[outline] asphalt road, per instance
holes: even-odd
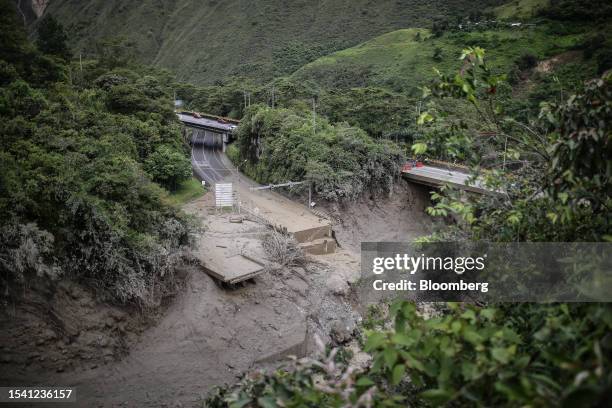
[[[201,129],[194,129],[192,143],[192,154],[191,161],[195,176],[211,185],[222,181],[231,175],[232,171],[230,167],[224,163],[222,148],[222,135]]]
[[[412,169],[403,171],[407,178],[420,183],[437,186],[447,184],[449,184],[461,189],[482,194],[492,193],[486,188],[480,180],[471,181],[468,185],[471,176],[466,173],[458,171],[429,166],[426,166],[420,167],[413,167]]]

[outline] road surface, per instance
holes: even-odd
[[[425,165],[422,167],[413,167],[409,169],[402,170],[402,173],[410,180],[419,183],[438,187],[445,184],[449,184],[456,188],[481,194],[491,194],[494,192],[485,187],[481,180],[470,180],[471,175],[460,171]]]
[[[191,159],[194,172],[199,179],[203,180],[210,185],[220,182],[229,177],[232,173],[232,167],[225,162],[222,150],[222,135],[203,129],[194,129],[192,141],[192,155]]]

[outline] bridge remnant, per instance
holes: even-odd
[[[434,187],[440,187],[447,184],[458,189],[479,194],[494,194],[499,193],[488,188],[484,185],[483,181],[479,179],[473,180],[471,175],[463,171],[452,169],[454,170],[424,164],[421,162],[409,162],[404,165],[401,172],[409,181]]]

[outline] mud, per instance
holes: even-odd
[[[215,211],[212,207],[212,197],[208,195],[187,205],[185,210],[202,220],[203,229],[194,252],[196,258],[204,259],[212,249],[222,250],[228,254],[245,254],[265,264],[267,272],[232,289],[221,287],[196,264],[183,269],[184,290],[175,298],[153,326],[147,329],[142,317],[132,311],[118,309],[98,303],[80,288],[70,286],[39,298],[40,306],[9,331],[2,330],[3,357],[0,379],[3,384],[18,385],[51,384],[77,387],[77,407],[117,406],[178,407],[201,406],[202,399],[213,386],[233,383],[246,373],[256,368],[269,366],[290,355],[304,355],[314,350],[314,334],[331,344],[350,344],[361,318],[355,311],[351,286],[359,277],[359,241],[364,240],[386,240],[409,239],[428,231],[428,221],[420,221],[427,201],[427,191],[402,186],[383,206],[371,199],[340,208],[330,208],[341,216],[341,223],[335,226],[339,242],[345,245],[332,255],[312,256],[305,267],[283,268],[267,258],[259,240],[267,227],[244,216],[242,223],[234,223],[232,215]],[[49,319],[43,308],[50,303],[57,319]]]
[[[326,211],[332,215],[336,221],[333,227],[337,239],[341,246],[355,253],[360,253],[361,242],[394,241],[409,241],[432,232],[434,228],[433,220],[427,216],[425,209],[430,205],[430,188],[423,186],[401,181],[395,185],[394,191],[387,197],[363,197],[357,201],[343,204],[333,203],[324,204]]]
[[[3,384],[52,384],[77,386],[78,406],[88,407],[105,406],[201,406],[201,398],[214,386],[234,382],[243,374],[260,365],[268,365],[290,355],[304,355],[310,351],[315,333],[329,342],[332,327],[341,325],[351,332],[356,328],[358,317],[346,300],[347,281],[355,278],[357,269],[344,271],[337,290],[328,290],[328,280],[336,274],[332,267],[334,259],[343,260],[351,255],[334,254],[335,258],[320,262],[314,259],[304,268],[281,268],[266,258],[259,239],[267,227],[247,219],[240,223],[230,222],[231,214],[217,213],[209,207],[210,196],[190,204],[186,210],[202,219],[204,229],[194,253],[196,257],[205,256],[208,249],[221,247],[230,252],[248,254],[266,264],[268,272],[233,289],[222,288],[197,265],[185,269],[185,289],[172,303],[155,326],[148,329],[142,335],[121,341],[121,353],[105,358],[112,336],[117,334],[109,328],[105,347],[92,343],[91,359],[82,353],[88,349],[83,347],[64,358],[72,363],[59,372],[54,366],[31,363],[26,370],[3,371],[2,380]],[[81,316],[90,312],[100,331],[106,325],[101,306],[83,307]],[[40,344],[40,354],[45,360],[54,357],[50,343]],[[17,352],[27,360],[38,358],[29,345]],[[84,340],[93,342],[97,333],[94,329],[80,333]],[[14,333],[7,333],[2,344],[11,344]]]

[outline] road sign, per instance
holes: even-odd
[[[232,207],[234,203],[233,187],[232,183],[216,183],[215,186],[215,197],[216,207]]]

